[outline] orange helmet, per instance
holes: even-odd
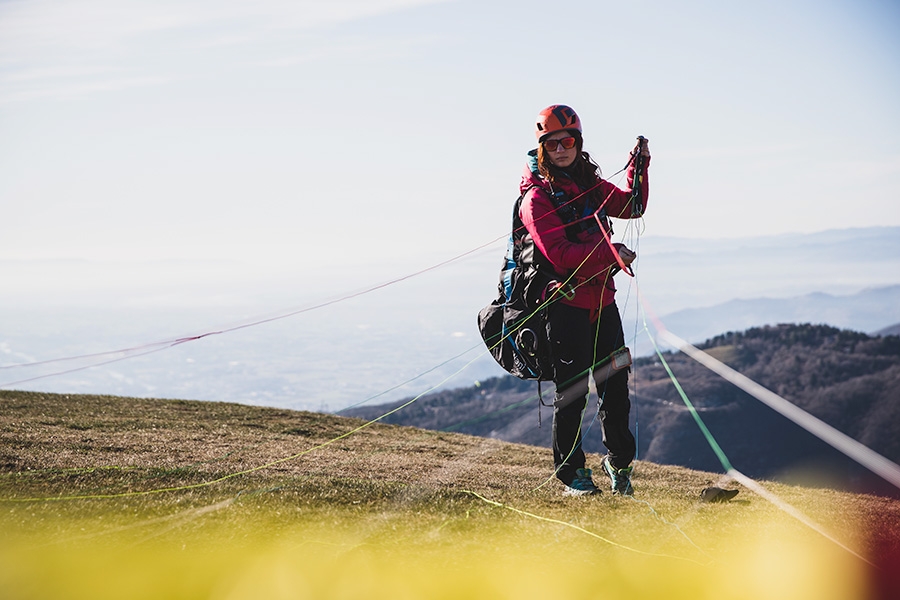
[[[563,130],[577,130],[580,134],[582,131],[582,127],[580,119],[573,109],[565,105],[553,105],[546,108],[539,113],[536,122],[536,135],[539,142],[544,137],[555,132]]]

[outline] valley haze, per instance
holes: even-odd
[[[420,394],[434,388],[455,388],[504,373],[486,354],[474,323],[478,310],[493,299],[506,241],[500,240],[439,268],[430,268],[472,249],[444,245],[411,258],[337,265],[318,269],[279,257],[263,265],[233,260],[130,262],[71,260],[0,261],[0,275],[6,283],[0,298],[0,389],[226,401],[298,409],[335,411],[369,400],[380,403]],[[900,227],[875,227],[738,239],[694,239],[645,236],[637,242],[636,279],[616,276],[626,333],[637,356],[652,351],[642,324],[656,314],[676,334],[695,343],[723,332],[782,322],[813,322],[871,333],[900,323]],[[121,354],[26,367],[15,365],[117,350],[131,349]],[[213,334],[165,349],[146,344],[205,334]],[[340,300],[395,279],[393,284],[344,300]],[[639,309],[638,286],[647,312]]]

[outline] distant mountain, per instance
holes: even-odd
[[[683,338],[693,342],[705,340],[724,331],[743,331],[749,328],[782,323],[818,323],[858,331],[875,332],[884,328],[886,324],[900,322],[900,285],[868,289],[852,295],[840,296],[823,293],[814,293],[788,298],[770,298],[736,299],[713,306],[681,310],[667,315],[662,318],[668,328]]]
[[[720,239],[692,239],[646,236],[639,242],[637,271],[643,294],[648,299],[660,316],[685,309],[716,305],[738,298],[791,298],[822,291],[836,295],[854,294],[867,288],[877,288],[900,284],[900,226],[834,230],[805,234],[798,233],[748,238]],[[818,322],[811,318],[781,322]],[[841,327],[857,327],[850,324],[832,324]],[[889,320],[878,327],[890,325]]]
[[[803,324],[753,328],[741,333],[730,333],[710,339],[700,347],[732,367],[896,463],[900,461],[900,336],[877,337],[827,326]],[[820,483],[830,487],[895,495],[898,491],[820,440],[682,354],[663,353],[666,360],[699,414],[734,466],[750,476],[800,483]],[[543,424],[540,428],[536,384],[502,376],[485,381],[476,386],[433,394],[386,418],[385,422],[461,432],[549,447],[551,408],[542,409]],[[639,457],[650,461],[718,472],[723,469],[688,411],[656,356],[636,360],[634,369],[633,422],[638,440]],[[584,447],[589,452],[604,453],[593,401],[586,412]],[[371,419],[386,412],[396,404],[356,408],[341,413]],[[544,394],[548,405],[552,399],[552,384],[545,384]]]
[[[900,335],[900,323],[895,324],[880,330],[873,333],[873,335],[881,336],[896,335]]]

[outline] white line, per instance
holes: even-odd
[[[746,487],[776,506],[783,511],[806,525],[850,553],[872,566],[876,565],[832,536],[798,509],[788,504],[775,495],[764,488],[755,481],[735,469],[731,469],[727,474]]]
[[[778,395],[755,382],[665,329],[659,329],[659,337],[765,404],[880,476],[900,489],[900,467],[896,464],[834,428]]]

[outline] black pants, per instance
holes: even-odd
[[[588,396],[588,377],[592,366],[608,357],[611,353],[624,345],[624,335],[620,316],[615,303],[603,308],[597,321],[591,324],[590,311],[558,303],[550,306],[548,328],[556,375],[556,391],[552,432],[553,453],[557,476],[565,485],[571,483],[576,469],[585,467],[585,456],[581,446],[581,423]],[[597,383],[600,405],[599,415],[603,442],[614,467],[623,468],[631,464],[635,454],[635,440],[629,428],[630,401],[628,387],[628,369],[622,369],[608,379]]]

